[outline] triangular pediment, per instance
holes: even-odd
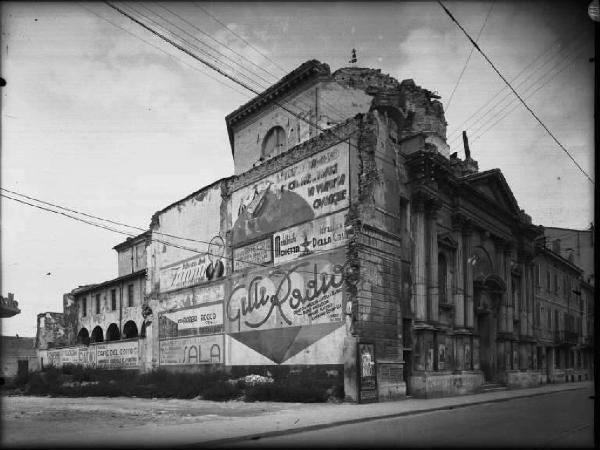
[[[464,182],[488,200],[495,206],[515,215],[520,215],[520,209],[516,200],[508,184],[498,168],[488,171],[471,175],[464,178]]]

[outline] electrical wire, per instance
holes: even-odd
[[[519,101],[515,101],[507,104],[506,106],[490,119],[490,121],[496,117],[509,107],[514,106],[483,131],[477,135],[476,135],[485,125],[490,123],[489,121],[484,124],[475,131],[474,132],[474,137],[472,142],[476,142],[480,138],[486,133],[500,122],[519,106]],[[545,81],[533,91],[526,96],[525,95],[525,99],[529,99],[536,93],[565,70],[570,67],[570,64],[575,60],[583,50],[582,49],[574,54],[570,61],[567,60],[567,62],[564,66]]]
[[[270,62],[276,67],[281,70],[282,74],[289,72],[282,67],[276,62],[274,61],[262,52],[240,35],[238,34],[221,21],[219,19],[197,3],[192,1],[192,5],[201,10],[210,17],[235,36],[240,39],[264,58]]]
[[[454,87],[444,108],[445,113],[447,113],[451,102],[455,92],[460,83],[461,80],[468,66],[470,60],[472,56],[475,49],[476,48],[472,47],[471,48],[470,52],[466,60],[462,70],[456,82]],[[490,7],[482,25],[480,29],[477,37],[475,42],[478,42],[485,27],[492,10],[494,6],[494,1],[492,1]]]
[[[18,199],[0,192],[0,196],[17,202],[22,204],[69,218],[86,224],[131,237],[137,237],[140,235],[116,229],[112,227],[90,221],[59,211],[58,211]],[[16,192],[1,188],[1,189],[29,199],[77,214],[82,215],[99,220],[132,228],[139,228],[134,226],[124,224],[84,213],[30,197],[24,195]],[[151,236],[149,240],[165,245],[198,254],[203,255],[207,254],[207,251],[203,251],[193,248],[184,246],[167,241],[155,238]],[[273,267],[268,263],[263,264],[238,258],[221,255],[223,259],[240,262],[264,268]],[[158,232],[151,231],[152,235],[154,233],[180,239],[185,239],[210,245],[210,242],[176,236]],[[330,252],[334,249],[316,250],[311,252],[310,255],[317,256]],[[313,271],[306,271],[298,270],[297,273],[306,273],[313,274]],[[330,275],[336,275],[336,274],[328,272],[319,272]]]
[[[85,4],[78,2],[77,4],[101,19],[141,41],[160,51],[173,59],[175,59],[196,71],[207,76],[211,79],[233,90],[246,97],[251,98],[252,96],[246,92],[238,89],[234,86],[227,84],[220,79],[201,69],[190,64],[184,60],[170,53],[146,40],[124,28],[120,26],[89,8]]]
[[[447,141],[451,146],[461,139],[460,129],[475,116],[475,114],[489,106],[488,110],[482,114],[479,114],[475,120],[468,125],[468,129],[472,128],[477,124],[482,121],[500,105],[507,99],[511,97],[511,91],[505,86],[504,86],[487,102],[459,126],[459,128],[449,135],[453,136]],[[524,85],[533,75],[557,57],[564,51],[568,58],[571,53],[569,48],[574,46],[583,39],[580,35],[577,39],[572,42],[565,48],[559,50],[559,52],[552,56],[536,68],[523,79],[518,82],[515,86],[520,87]],[[559,59],[551,68],[546,71],[524,89],[528,89],[537,83],[563,62]],[[500,99],[490,106],[493,99],[503,92],[505,93]],[[525,69],[510,81],[513,82],[526,70]],[[513,96],[509,101],[510,103],[516,100]],[[539,56],[535,61],[540,60]],[[526,68],[531,67],[530,63]]]
[[[265,86],[255,80],[245,73],[240,71],[227,62],[224,62],[207,51],[191,43],[184,38],[176,34],[155,20],[141,13],[134,7],[127,5],[126,8],[133,11],[141,17],[145,19],[159,27],[174,38],[179,40],[180,49],[185,48],[189,55],[193,55],[193,53],[183,46],[186,45],[194,49],[214,61],[213,65],[217,64],[228,68],[234,73],[238,74],[259,89],[265,90]],[[193,39],[200,40],[192,35]],[[221,69],[224,74],[226,69]],[[212,49],[211,47],[203,43],[203,44]],[[171,39],[171,44],[175,43]],[[147,27],[148,31],[152,28]],[[141,24],[143,22],[139,21],[137,22]]]
[[[463,32],[494,70],[507,85],[536,120],[544,129],[547,133],[567,155],[577,167],[587,178],[592,184],[595,184],[593,180],[578,163],[570,153],[560,142],[529,106],[527,104],[516,91],[512,86],[508,80],[504,77],[478,45],[469,35],[460,24],[452,15],[448,9],[444,6],[440,0],[438,0],[438,3]]]
[[[225,44],[213,38],[197,26],[187,20],[176,13],[161,5],[156,4],[189,25],[193,28],[221,45],[230,51],[240,56],[244,60],[248,62],[254,66],[259,68],[276,80],[279,78],[267,70],[259,66],[248,58],[232,49]],[[238,62],[230,58],[199,39],[195,36],[175,24],[174,24],[144,5],[139,5],[156,15],[168,23],[174,26],[185,33],[191,36],[196,40],[231,61],[235,64],[241,66]],[[340,118],[344,118],[344,114],[334,106],[330,104],[326,101],[322,100],[320,105]],[[272,84],[273,82],[266,79],[255,72],[245,69],[250,73],[267,83],[267,86]],[[303,106],[304,108],[313,106],[303,102],[302,99],[296,99],[296,102]],[[262,89],[267,89],[264,85],[257,83]],[[173,36],[173,33],[170,29],[169,31]]]
[[[266,69],[253,62],[252,60],[236,51],[226,44],[216,39],[209,34],[205,32],[197,26],[183,17],[169,9],[163,5],[156,2],[152,2],[161,8],[180,19],[183,22],[189,25],[193,28],[213,41],[226,48],[230,51],[244,60],[247,61],[255,67],[261,70],[265,73],[272,77],[275,81],[279,79],[279,77],[273,74]],[[268,83],[272,83],[272,81]]]

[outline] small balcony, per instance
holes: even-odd
[[[568,346],[577,345],[579,342],[579,336],[577,332],[569,331],[565,330],[555,331],[554,340],[555,344],[560,345],[564,345]]]

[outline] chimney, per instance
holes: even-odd
[[[467,160],[471,159],[471,154],[468,142],[468,139],[467,134],[465,130],[462,131],[463,142],[465,154],[465,159]]]
[[[560,254],[561,248],[561,240],[559,239],[555,239],[552,244],[552,251],[558,254]]]
[[[8,299],[10,302],[14,301],[14,294],[9,292],[8,295]]]

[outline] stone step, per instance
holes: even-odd
[[[482,391],[485,392],[498,391],[507,390],[507,388],[505,385],[497,383],[487,383],[482,385]]]

